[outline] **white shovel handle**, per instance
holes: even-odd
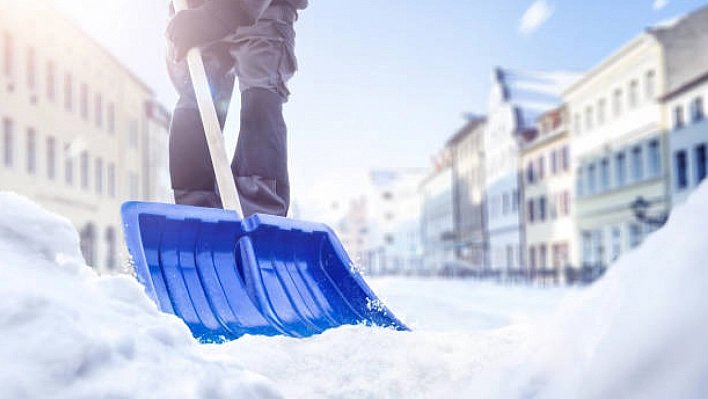
[[[201,117],[210,154],[223,207],[226,209],[236,211],[240,218],[242,211],[237,190],[226,151],[224,139],[210,91],[209,84],[200,50],[195,47],[188,51],[186,58]],[[172,0],[175,12],[188,9],[187,0]]]

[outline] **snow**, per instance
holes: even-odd
[[[160,313],[131,276],[98,277],[81,259],[77,233],[68,221],[13,193],[0,193],[0,343],[0,383],[4,398],[235,398],[386,398],[473,397],[498,398],[598,398],[603,397],[698,398],[708,391],[708,257],[708,240],[702,229],[708,217],[708,185],[704,184],[689,200],[674,211],[666,226],[648,238],[640,248],[622,257],[599,282],[587,289],[504,285],[454,280],[387,278],[368,280],[374,290],[413,329],[412,333],[350,325],[305,339],[249,336],[221,345],[199,345],[178,318]]]

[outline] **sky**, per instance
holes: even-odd
[[[586,1],[532,0],[487,1],[441,0],[434,2],[412,2],[407,0],[312,1],[296,24],[299,71],[290,83],[292,95],[284,110],[289,130],[289,159],[293,200],[304,217],[316,217],[330,206],[346,204],[348,199],[362,193],[369,171],[378,168],[428,167],[449,138],[464,124],[466,115],[486,113],[492,68],[499,66],[518,70],[580,72],[591,68],[647,27],[704,6],[707,2],[696,0],[606,0]],[[150,86],[164,105],[171,109],[176,97],[164,69],[166,0],[125,0],[109,2],[90,0],[54,0],[68,11],[82,27]]]
[[[343,399],[354,398],[442,398],[537,399],[594,398],[703,399],[708,388],[708,303],[704,298],[708,285],[708,247],[705,235],[690,233],[702,230],[708,217],[708,182],[703,183],[686,202],[676,207],[666,225],[651,235],[635,250],[625,253],[598,282],[588,287],[548,287],[499,284],[469,280],[397,278],[364,278],[392,312],[412,329],[405,331],[359,325],[334,328],[307,338],[247,336],[222,344],[198,344],[180,318],[160,312],[131,275],[99,276],[82,259],[78,234],[68,219],[50,212],[25,197],[9,192],[0,193],[0,382],[4,398],[248,398],[268,399],[283,398]]]

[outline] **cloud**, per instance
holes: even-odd
[[[520,22],[519,31],[525,35],[529,35],[534,32],[551,17],[554,12],[553,7],[545,0],[536,0],[523,15]]]
[[[655,0],[653,4],[653,9],[658,11],[659,10],[663,9],[665,7],[669,4],[669,0]]]

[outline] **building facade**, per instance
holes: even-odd
[[[495,69],[492,75],[492,86],[489,101],[489,111],[483,139],[484,147],[484,167],[485,211],[487,223],[488,251],[489,268],[493,271],[509,275],[521,272],[523,268],[521,226],[519,200],[519,132],[523,129],[518,108],[513,104],[504,73],[501,69]]]
[[[361,267],[373,274],[419,274],[422,268],[422,248],[420,232],[421,218],[421,209],[420,200],[417,194],[418,186],[428,170],[420,168],[391,168],[373,170],[370,174],[370,188],[366,196],[366,219],[365,256],[361,257]]]
[[[522,146],[520,164],[523,170],[523,195],[525,251],[529,274],[532,279],[541,279],[559,282],[564,278],[565,268],[571,266],[570,262],[575,246],[575,226],[573,210],[574,180],[570,165],[570,154],[571,148],[568,129],[568,116],[566,107],[562,106],[544,113],[538,120],[538,127]]]
[[[682,204],[698,185],[702,183],[706,176],[707,171],[708,139],[708,120],[706,116],[705,104],[708,99],[708,72],[702,76],[669,94],[664,99],[666,106],[666,112],[670,113],[671,129],[669,140],[671,184],[670,189],[672,207]]]
[[[646,198],[659,212],[666,212],[669,206],[666,190],[666,137],[662,109],[658,99],[665,91],[664,53],[661,46],[650,33],[643,33],[587,74],[584,78],[565,93],[571,119],[571,137],[573,141],[572,162],[576,175],[576,213],[580,250],[574,263],[588,267],[604,267],[628,250],[638,245],[646,232],[633,214],[630,205],[638,197]]]
[[[484,133],[486,126],[486,118],[473,117],[447,142],[452,154],[453,204],[455,251],[457,259],[466,264],[478,275],[483,274],[488,264],[487,253],[488,244],[484,208],[485,177],[484,168]]]
[[[67,217],[78,229],[86,262],[101,273],[117,273],[125,266],[120,213],[121,202],[131,199],[147,199],[142,181],[145,177],[145,142],[151,117],[146,111],[146,105],[152,101],[153,92],[82,31],[50,2],[37,0],[26,2],[5,0],[0,16],[0,118],[2,122],[0,146],[0,190],[17,192],[30,198],[47,209]],[[164,134],[165,129],[158,129],[154,134]]]
[[[423,263],[428,274],[438,275],[444,272],[445,266],[456,261],[455,246],[455,233],[453,189],[453,171],[449,148],[446,148],[433,169],[420,185],[419,191],[421,200],[421,222],[420,226],[423,245]]]
[[[649,206],[649,211],[660,219],[669,212],[671,205],[669,190],[671,180],[669,162],[668,120],[665,103],[659,100],[691,75],[686,65],[705,62],[707,12],[705,8],[689,16],[648,29],[601,63],[564,94],[572,120],[571,137],[573,144],[573,166],[576,172],[577,220],[580,245],[578,263],[587,266],[608,265],[624,252],[639,245],[645,236],[659,226],[639,220],[630,206],[638,199],[643,199]]]

